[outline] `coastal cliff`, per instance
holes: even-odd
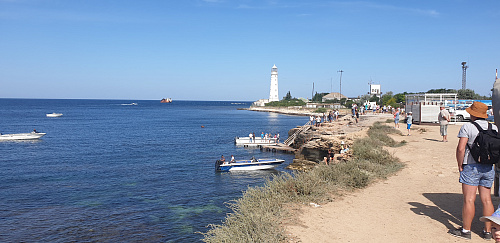
[[[347,148],[351,147],[355,139],[366,136],[366,132],[372,123],[381,117],[377,115],[375,116],[362,116],[358,124],[352,116],[345,116],[341,117],[336,121],[329,123],[322,123],[320,127],[313,126],[309,129],[298,134],[294,142],[291,146],[297,149],[294,161],[286,168],[294,170],[306,171],[321,163],[325,163],[324,161],[328,154],[328,150],[331,150],[335,155],[333,162],[345,160],[351,156],[350,152],[341,155],[340,153],[342,141]],[[290,136],[301,127],[290,129],[289,136]]]

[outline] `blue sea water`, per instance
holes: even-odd
[[[192,242],[203,238],[198,232],[206,232],[208,224],[220,224],[229,211],[225,203],[241,196],[243,191],[249,187],[261,185],[273,174],[282,173],[294,157],[289,154],[263,152],[258,149],[235,147],[234,136],[247,136],[249,132],[262,132],[280,133],[282,140],[286,139],[288,130],[307,121],[307,117],[290,116],[241,110],[236,109],[250,107],[248,102],[175,101],[169,105],[156,101],[104,100],[0,99],[0,132],[6,134],[36,131],[48,133],[42,139],[34,141],[0,141],[0,242],[70,242],[74,241],[125,242]],[[227,159],[232,153],[237,159],[260,158],[281,158],[287,161],[275,170],[267,171],[218,173],[214,171],[214,163],[223,153]],[[47,118],[45,114],[54,112],[65,114],[58,118]],[[134,102],[139,105],[126,105]]]

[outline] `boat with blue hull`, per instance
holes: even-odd
[[[240,171],[259,170],[272,169],[282,164],[286,160],[278,159],[256,159],[252,158],[251,160],[239,160],[231,162],[224,162],[217,159],[215,166],[217,171],[222,171],[220,172],[229,171]]]

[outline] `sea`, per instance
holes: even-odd
[[[274,134],[279,133],[282,141],[286,138],[289,130],[308,121],[308,117],[291,116],[272,113],[237,110],[250,107],[251,102],[225,101],[176,101],[169,103],[147,100],[88,100],[54,99],[0,99],[0,132],[4,134],[30,132],[34,129],[47,134],[39,140],[25,141],[0,141],[0,242],[199,242],[211,224],[221,224],[230,210],[227,203],[239,198],[248,187],[261,186],[274,175],[291,172],[285,168],[294,158],[293,154],[267,152],[254,148],[237,147],[234,143],[235,136],[247,136],[251,131],[257,135],[262,132]],[[274,170],[243,172],[216,172],[213,165],[223,155],[228,159],[233,154],[236,159],[265,158],[279,158],[287,161]],[[52,112],[64,114],[57,118],[50,118],[45,115]]]

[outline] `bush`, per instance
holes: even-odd
[[[314,111],[316,113],[326,113],[328,111],[327,108],[319,108]]]
[[[308,203],[313,202],[320,203],[325,202],[332,197],[340,196],[340,192],[364,188],[375,180],[386,177],[400,170],[404,165],[381,146],[401,146],[391,138],[386,133],[395,133],[399,131],[376,122],[369,130],[368,137],[356,140],[352,147],[354,158],[348,161],[330,165],[320,165],[307,172],[296,172],[289,174],[284,173],[271,178],[261,187],[250,188],[244,192],[242,198],[229,203],[229,207],[232,211],[221,225],[209,225],[210,230],[204,234],[203,242],[283,242],[287,240],[285,232],[280,223],[288,216],[288,212],[284,209],[283,205],[289,203]]]
[[[298,106],[304,106],[306,103],[303,101],[299,99],[293,99],[291,100],[286,100],[276,101],[270,102],[265,104],[265,106],[277,107],[281,107]]]

